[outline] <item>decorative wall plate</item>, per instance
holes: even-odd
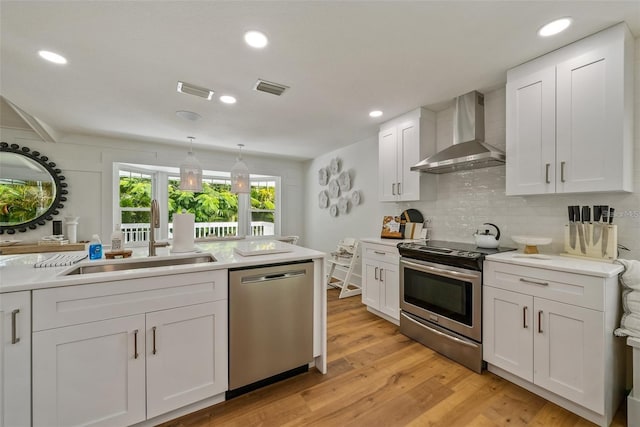
[[[341,197],[338,201],[338,209],[341,215],[342,213],[343,215],[348,213],[348,198],[344,197]]]
[[[339,158],[332,158],[330,162],[329,169],[332,175],[333,174],[337,174],[340,172],[341,162]]]
[[[338,207],[334,204],[330,206],[329,211],[331,216],[333,217],[337,217],[338,215]]]
[[[357,190],[356,190],[352,193],[351,198],[351,203],[355,206],[359,205],[360,203],[360,192]]]
[[[343,171],[338,177],[338,182],[341,192],[344,193],[350,190],[351,186],[350,177],[349,173],[347,171]]]
[[[329,183],[328,192],[329,190],[329,195],[331,198],[335,198],[339,197],[340,193],[340,187],[338,183],[335,179],[332,179]]]
[[[329,196],[326,190],[323,190],[319,193],[318,198],[318,203],[320,208],[323,209],[327,208],[329,204]]]
[[[329,177],[329,173],[327,169],[323,167],[318,170],[318,181],[321,186],[326,186],[328,182]]]

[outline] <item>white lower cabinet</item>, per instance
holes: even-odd
[[[31,291],[0,294],[0,427],[22,427],[31,425],[31,368],[30,364],[31,346]]]
[[[144,345],[145,315],[137,315],[33,333],[33,426],[70,426],[83,425],[98,426],[129,425],[145,420],[145,358]],[[136,357],[136,335],[138,356]]]
[[[483,357],[491,371],[523,386],[601,426],[608,426],[624,394],[624,341],[613,336],[619,314],[619,291],[616,277],[603,278],[489,261],[485,261],[483,295]]]
[[[398,264],[399,258],[397,248],[385,245],[362,242],[362,267],[363,271],[362,278],[363,282],[362,291],[362,302],[372,311],[376,314],[381,314],[391,320],[395,323],[399,323],[399,268]]]
[[[33,291],[34,322],[33,345],[33,426],[125,426],[144,421],[196,402],[224,393],[228,385],[227,364],[227,270],[118,281]]]

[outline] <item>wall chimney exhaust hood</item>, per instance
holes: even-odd
[[[484,142],[484,96],[475,90],[464,95],[457,97],[455,101],[453,145],[423,160],[410,168],[410,170],[437,174],[504,165],[506,153]]]

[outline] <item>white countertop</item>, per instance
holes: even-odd
[[[379,244],[396,247],[399,243],[408,242],[414,242],[422,239],[394,239],[375,237],[359,238],[359,240],[363,242]]]
[[[34,263],[46,260],[57,253],[14,255],[0,256],[0,293],[64,286],[173,274],[234,268],[319,258],[326,257],[325,253],[281,242],[277,242],[278,247],[290,250],[290,252],[242,256],[235,251],[236,246],[246,244],[247,240],[234,240],[221,242],[200,242],[195,245],[197,251],[201,253],[210,253],[216,258],[218,262],[136,269],[79,275],[64,276],[63,273],[80,265],[91,265],[103,263],[138,261],[147,258],[148,247],[131,248],[133,253],[131,258],[120,260],[85,260],[72,266],[60,267],[34,268]],[[157,255],[154,259],[161,259],[185,256],[194,253],[178,254],[171,254],[170,247],[156,249]],[[65,254],[84,254],[81,252],[65,252]]]
[[[505,252],[487,256],[484,260],[501,262],[523,266],[543,268],[547,269],[600,277],[612,277],[617,275],[623,271],[623,266],[617,263],[601,262],[593,260],[576,258],[567,256],[540,254],[540,257],[528,256],[520,252]]]

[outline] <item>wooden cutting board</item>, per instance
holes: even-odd
[[[70,251],[84,251],[86,247],[84,243],[80,243],[59,245],[39,245],[36,243],[29,243],[25,244],[15,244],[13,245],[0,247],[0,255],[24,254],[33,253],[63,252]]]

